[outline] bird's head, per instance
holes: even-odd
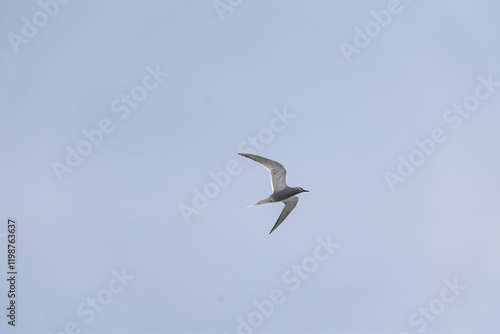
[[[309,192],[309,191],[304,189],[300,187],[297,188],[302,192]]]

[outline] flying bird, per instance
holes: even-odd
[[[282,202],[284,203],[284,207],[278,219],[269,234],[271,234],[286,218],[298,203],[298,197],[294,195],[304,192],[310,192],[300,187],[289,187],[286,183],[286,169],[278,162],[256,155],[243,153],[237,153],[240,155],[253,160],[263,165],[270,172],[272,188],[273,193],[268,197],[250,206],[269,203]]]

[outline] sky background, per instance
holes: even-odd
[[[220,0],[218,13],[212,1],[74,1],[64,4],[48,0],[0,3],[0,151],[2,155],[0,182],[1,333],[10,333],[324,333],[498,333],[500,329],[500,224],[500,149],[500,85],[478,88],[483,95],[489,93],[461,124],[445,120],[449,107],[473,101],[481,78],[500,83],[500,3],[486,0],[399,1],[308,1]],[[287,184],[308,189],[286,221],[269,236],[283,205],[276,204],[245,208],[271,194],[268,172],[258,164],[236,154],[241,150],[252,153],[251,137],[258,141],[255,153],[282,163],[288,170]],[[17,225],[17,315],[15,328],[7,324],[7,218],[14,218]],[[391,190],[385,173],[397,173],[402,159],[423,157],[414,141],[430,139],[435,128],[446,138]],[[346,58],[341,45],[356,46],[356,30],[372,29],[368,44]],[[112,129],[89,147],[83,132],[98,128],[104,119]],[[67,149],[89,151],[74,168],[67,166]],[[254,305],[270,299],[274,292],[282,297],[265,315]],[[392,6],[398,10],[381,26],[373,17]],[[218,187],[210,175],[228,169],[234,172]],[[338,246],[330,255],[318,240],[330,240]],[[132,108],[120,99],[132,94],[141,100]],[[39,26],[28,38],[23,37],[35,19]],[[69,169],[59,177],[53,168],[57,163]],[[212,196],[194,204],[196,191]],[[307,277],[292,271],[295,265],[308,270]],[[286,112],[289,116],[285,123],[275,117]],[[162,72],[155,82],[149,71]],[[454,294],[449,284],[461,286]]]

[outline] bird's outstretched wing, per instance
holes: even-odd
[[[282,201],[285,205],[277,221],[272,229],[269,234],[271,234],[286,218],[295,207],[297,205],[298,201],[298,197],[294,196],[292,196]]]
[[[246,157],[255,161],[263,165],[270,173],[273,193],[286,187],[287,186],[286,181],[286,169],[279,163],[275,161],[259,156],[251,154],[241,153],[237,153],[240,155]]]

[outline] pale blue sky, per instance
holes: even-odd
[[[313,1],[232,1],[231,9],[218,15],[213,1],[108,1],[101,3],[73,1],[55,6],[55,0],[36,1],[0,2],[0,147],[3,157],[0,194],[0,260],[5,277],[7,217],[18,220],[18,315],[16,328],[8,326],[2,313],[1,333],[61,333],[68,326],[86,333],[237,333],[251,330],[255,333],[498,333],[500,327],[499,243],[500,157],[500,120],[499,3],[492,1]],[[256,163],[237,155],[239,146],[257,137],[257,154],[279,161],[287,168],[289,185],[308,189],[286,221],[269,236],[282,204],[248,207],[271,193],[268,172]],[[428,140],[436,128],[446,137],[404,181],[389,187],[384,174],[397,172],[401,159],[418,158],[416,141]],[[356,29],[368,27],[380,27],[348,62],[340,47],[344,42],[356,47]],[[57,176],[52,166],[66,165],[67,149],[88,152],[72,170]],[[225,170],[230,163],[233,174],[223,187],[214,188],[210,174]],[[192,203],[197,190],[207,187],[218,193],[197,209]],[[268,317],[254,305],[281,295]],[[399,8],[384,28],[374,20],[392,6]],[[453,113],[455,121],[443,117],[449,108],[466,103],[473,112]],[[40,20],[37,34],[20,42],[33,20]],[[0,280],[2,310],[8,304],[6,279]],[[92,132],[95,144],[88,144],[84,133],[100,127],[109,133]],[[329,240],[339,245],[330,255],[319,240]],[[198,211],[186,220],[179,208],[189,206]],[[276,113],[289,113],[287,121],[278,120]],[[457,116],[462,125],[453,129]]]

